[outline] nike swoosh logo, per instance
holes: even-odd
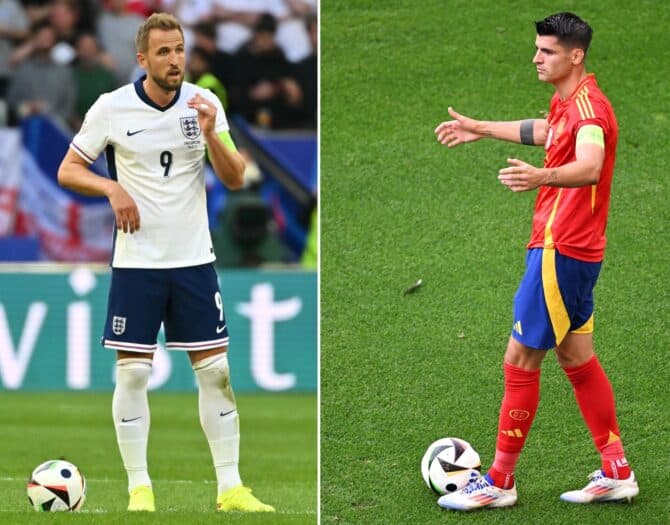
[[[221,333],[222,332],[226,329],[226,325],[222,326],[224,327],[219,327],[217,326],[216,330],[217,334]]]
[[[220,414],[221,418],[222,417],[227,415],[236,411],[236,409],[234,409],[233,410],[223,413],[222,411]]]
[[[121,422],[125,423],[127,422],[131,422],[142,418],[142,416],[138,416],[138,417],[128,419],[122,418]]]
[[[126,135],[130,137],[131,136],[135,135],[142,132],[146,130],[147,129],[143,129],[135,131],[131,132],[130,130],[127,130]]]

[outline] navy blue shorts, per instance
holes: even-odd
[[[528,251],[526,261],[526,271],[514,299],[514,323],[511,335],[518,341],[531,348],[542,350],[552,349],[559,345],[568,333],[592,333],[594,304],[593,293],[602,263],[585,262],[561,255],[556,249],[533,248]]]
[[[107,315],[102,342],[103,346],[110,349],[137,352],[154,352],[157,348],[157,337],[161,324],[164,324],[167,349],[188,351],[213,349],[228,345],[228,333],[217,275],[212,264],[172,269],[150,269],[112,268],[112,272]]]

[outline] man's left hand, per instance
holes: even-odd
[[[199,94],[195,94],[187,103],[188,107],[195,109],[198,113],[198,121],[202,134],[205,136],[214,131],[217,109],[212,103]]]
[[[498,178],[502,184],[506,185],[512,191],[517,192],[533,190],[542,184],[543,176],[541,170],[529,164],[517,159],[508,158],[507,161],[510,167],[500,169]]]

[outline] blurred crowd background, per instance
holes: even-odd
[[[0,261],[105,261],[110,255],[113,218],[105,199],[81,197],[57,186],[55,175],[59,163],[91,104],[101,95],[143,75],[136,62],[135,35],[141,22],[154,11],[172,12],[181,22],[185,32],[187,80],[213,91],[224,105],[236,144],[248,161],[243,191],[227,192],[207,167],[209,219],[219,266],[253,267],[271,264],[292,264],[314,269],[317,265],[317,140],[318,0],[0,0]],[[106,175],[106,166],[101,159],[92,166],[100,175]]]

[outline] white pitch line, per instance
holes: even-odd
[[[217,482],[214,480],[177,480],[169,479],[171,480],[152,479],[152,483],[169,484],[192,484],[196,483],[213,484]],[[86,478],[87,483],[126,483],[128,480],[108,479],[96,479]],[[0,477],[0,481],[19,481],[28,482],[28,477]]]
[[[112,513],[114,514],[125,513],[125,511],[112,511],[101,508],[96,508],[92,509],[82,509],[76,512],[76,514],[95,514],[93,515]],[[312,516],[318,514],[314,511],[282,511],[280,508],[275,514],[284,515],[299,515]],[[193,509],[187,509],[170,507],[168,508],[159,508],[157,514],[172,513],[183,513],[184,511],[193,512]],[[4,512],[13,512],[21,511],[18,509],[0,509],[0,515]],[[210,514],[209,509],[204,511],[199,511],[205,514]]]
[[[93,509],[84,509],[77,511],[77,514],[99,514],[113,512],[118,512],[116,511],[110,511],[106,509],[102,508],[95,508]],[[284,515],[316,515],[316,511],[302,511],[286,510],[284,511],[280,510],[276,513]],[[182,508],[168,507],[163,509],[159,509],[159,513],[168,512],[183,512],[186,510]],[[187,509],[190,511],[193,509]]]

